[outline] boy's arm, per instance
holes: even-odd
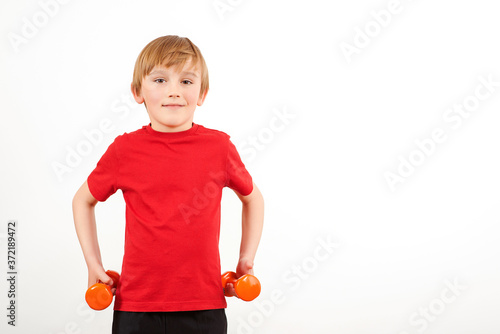
[[[102,263],[99,245],[98,242],[95,215],[95,206],[98,202],[91,193],[86,181],[80,188],[75,195],[72,202],[74,222],[76,231],[84,256],[88,269],[88,287],[100,281],[112,285],[112,280],[105,272]]]
[[[253,274],[253,270],[254,260],[260,240],[263,228],[264,210],[264,202],[262,194],[255,184],[253,182],[253,190],[249,195],[243,196],[238,193],[236,193],[242,202],[242,235],[239,261],[237,267],[237,276],[239,277],[246,274]]]

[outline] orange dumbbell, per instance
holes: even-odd
[[[103,310],[108,307],[111,303],[113,299],[113,294],[111,290],[112,288],[116,288],[121,275],[111,270],[109,270],[105,273],[113,279],[113,285],[109,285],[102,283],[97,283],[89,287],[85,295],[86,302],[92,309],[97,310]]]
[[[248,274],[238,278],[235,272],[226,272],[221,276],[222,281],[222,285],[226,296],[232,296],[227,293],[226,285],[229,283],[232,283],[234,287],[236,293],[239,298],[245,301],[251,301],[258,297],[261,291],[261,286],[259,280],[255,276]]]

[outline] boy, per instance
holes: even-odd
[[[125,249],[120,280],[116,290],[113,319],[113,333],[183,333],[221,334],[227,332],[226,305],[220,278],[221,272],[218,246],[220,227],[220,203],[223,186],[233,189],[242,202],[242,235],[239,261],[236,269],[238,277],[253,272],[253,263],[263,227],[263,198],[241,160],[227,134],[192,123],[196,106],[202,106],[208,91],[208,72],[201,52],[189,39],[176,36],[163,36],[149,43],[141,52],[136,62],[131,89],[136,102],[145,104],[151,123],[136,131],[118,136],[108,149],[73,199],[73,211],[76,230],[88,268],[88,287],[99,281],[112,285],[112,279],[106,275],[103,267],[97,238],[94,208],[98,201],[104,201],[119,189],[123,192],[126,209]],[[230,293],[234,294],[234,287],[229,287]]]

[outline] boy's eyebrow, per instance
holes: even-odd
[[[160,69],[155,69],[157,70],[153,70],[149,75],[162,74],[164,75],[168,73],[164,70]],[[195,72],[189,71],[184,71],[180,73],[182,74],[180,75],[190,75],[194,77],[198,78],[198,76]]]
[[[180,73],[183,75],[191,75],[197,78],[198,77],[196,73],[194,72],[188,71],[184,71]]]

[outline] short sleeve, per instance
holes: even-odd
[[[237,151],[233,143],[228,139],[228,148],[226,166],[226,174],[227,174],[225,187],[226,186],[236,191],[242,195],[245,196],[249,195],[253,189],[253,183],[252,178],[241,160],[240,156]]]
[[[93,196],[99,201],[104,201],[117,191],[117,181],[118,165],[116,148],[117,149],[116,139],[108,148],[97,164],[96,168],[91,173],[87,179],[89,189]]]

